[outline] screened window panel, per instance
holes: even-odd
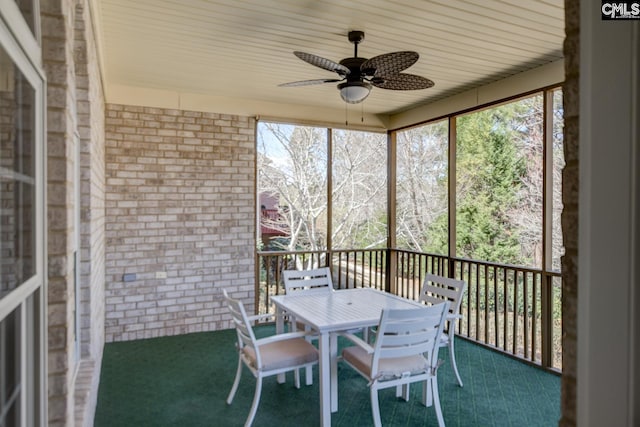
[[[552,268],[560,272],[561,266],[561,258],[564,254],[564,248],[561,223],[561,215],[563,210],[562,195],[562,171],[565,165],[564,152],[564,140],[563,135],[564,126],[563,95],[561,89],[553,91],[553,121],[552,125],[553,133],[551,140],[553,145],[553,205],[552,209],[553,213],[552,246]]]
[[[262,122],[258,123],[258,186],[260,229],[260,243],[263,250],[313,251],[326,249],[327,241],[327,130],[322,128]]]
[[[340,130],[333,130],[332,183],[332,249],[386,248],[387,234],[387,183],[386,174],[387,152],[387,134]]]
[[[542,267],[543,145],[543,108],[542,95],[540,94],[457,117],[456,166],[456,255],[460,257],[505,264]]]
[[[447,255],[448,247],[448,120],[440,121],[398,132],[397,137],[396,230],[397,246],[400,248],[442,255]]]

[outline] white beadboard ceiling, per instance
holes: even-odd
[[[420,58],[407,72],[429,78],[435,82],[434,88],[414,91],[394,91],[375,88],[362,105],[348,107],[368,114],[389,115],[415,108],[561,59],[564,34],[564,0],[211,0],[94,0],[93,11],[107,101],[112,88],[148,89],[229,99],[236,103],[255,103],[254,114],[277,116],[277,105],[346,110],[335,83],[296,87],[277,87],[281,83],[310,79],[335,78],[336,74],[311,65],[295,57],[292,52],[298,50],[336,61],[353,56],[353,46],[347,39],[348,30],[363,30],[366,38],[358,48],[358,56],[369,58],[385,53],[404,50],[418,51]]]

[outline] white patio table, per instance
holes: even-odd
[[[271,299],[279,312],[287,312],[306,323],[319,333],[319,378],[321,425],[326,427],[331,426],[331,413],[338,411],[337,374],[337,332],[358,328],[374,326],[378,324],[382,309],[395,309],[412,308],[423,304],[370,288],[355,288],[357,289],[339,290],[326,293],[322,292],[299,295],[295,294],[273,296]],[[281,316],[277,317],[276,329],[278,333],[284,332],[284,323]],[[278,380],[284,381],[283,375]]]

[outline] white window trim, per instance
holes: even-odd
[[[46,170],[45,153],[46,113],[46,80],[42,65],[42,54],[40,46],[39,1],[33,1],[34,35],[27,24],[14,0],[0,0],[0,44],[28,82],[34,88],[35,96],[34,102],[35,168],[34,172],[35,188],[35,240],[36,244],[34,276],[28,279],[0,300],[0,321],[16,309],[20,307],[20,337],[21,355],[20,365],[21,377],[20,418],[22,427],[47,425],[48,414],[47,403],[47,312],[46,308],[47,282],[46,258],[47,252],[46,213]],[[38,364],[37,374],[32,370],[36,356]],[[31,344],[36,347],[38,354],[32,354]],[[39,304],[33,305],[31,298],[36,298]],[[38,342],[34,342],[34,334],[38,335]],[[38,407],[33,403],[37,397]]]

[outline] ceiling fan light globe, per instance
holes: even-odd
[[[354,104],[359,103],[363,101],[367,98],[370,92],[372,85],[366,82],[348,82],[337,85],[340,91],[341,98],[347,103]]]

